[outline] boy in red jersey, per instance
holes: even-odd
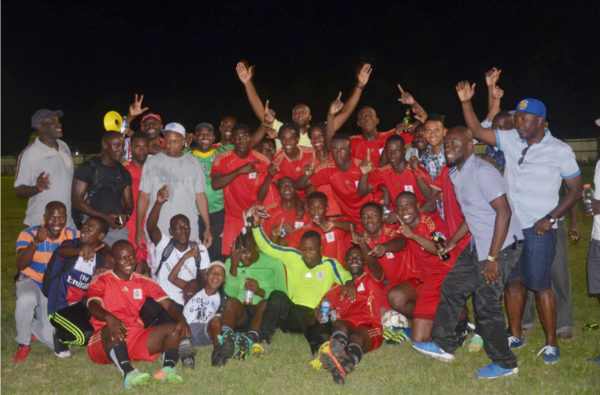
[[[277,233],[280,234],[282,228],[286,234],[292,232],[297,228],[302,227],[310,221],[308,215],[304,210],[303,204],[298,200],[294,186],[294,181],[289,175],[272,182],[277,188],[280,200],[277,202],[265,207],[266,212],[270,217],[263,222],[263,229],[270,239],[272,234],[272,229],[276,228]]]
[[[112,253],[115,263],[114,270],[107,271],[92,282],[88,289],[88,309],[92,316],[91,323],[95,331],[88,344],[88,353],[92,361],[102,364],[114,363],[123,375],[125,389],[146,384],[150,378],[149,373],[142,373],[132,367],[130,361],[145,360],[153,361],[162,351],[163,367],[153,376],[157,380],[171,383],[182,382],[182,378],[175,373],[175,366],[179,358],[178,349],[181,338],[190,338],[190,329],[182,313],[158,285],[148,278],[134,272],[136,264],[134,246],[126,240],[119,240],[113,246]],[[162,324],[145,329],[139,313],[147,297],[156,300],[176,322]]]
[[[281,140],[282,147],[275,155],[273,159],[273,164],[278,171],[277,175],[273,178],[277,179],[288,176],[294,181],[301,177],[304,173],[304,169],[307,164],[315,160],[315,152],[312,148],[298,145],[300,130],[298,126],[292,123],[286,123],[281,126],[278,135],[280,142]],[[302,198],[306,197],[305,191],[301,190],[297,194]]]
[[[407,240],[408,249],[415,257],[422,271],[423,286],[414,308],[411,335],[413,342],[422,342],[431,340],[431,330],[437,306],[439,301],[442,284],[446,275],[452,268],[457,257],[454,253],[450,255],[450,258],[444,261],[438,255],[438,250],[431,238],[432,232],[440,232],[446,236],[447,232],[445,225],[437,216],[424,213],[419,213],[416,195],[411,192],[403,192],[396,198],[396,212],[399,223],[398,233],[402,234]]]
[[[268,191],[271,181],[271,175],[268,169],[270,162],[264,155],[250,149],[250,134],[248,126],[238,123],[233,129],[232,135],[234,145],[234,149],[222,153],[217,156],[213,164],[210,174],[213,190],[223,189],[225,212],[225,222],[222,241],[222,255],[229,255],[231,246],[235,238],[244,226],[243,212],[253,205],[263,201]]]
[[[383,271],[377,260],[368,254],[370,249],[363,240],[357,241],[358,245],[352,247],[347,251],[344,264],[351,274],[354,282],[353,294],[349,293],[347,289],[340,285],[335,285],[324,295],[322,302],[326,299],[331,303],[331,311],[336,311],[337,320],[332,323],[332,333],[331,340],[320,346],[319,357],[321,362],[332,375],[334,382],[340,384],[344,384],[346,374],[350,373],[360,361],[363,353],[377,349],[382,343],[381,307],[385,299],[383,292]],[[314,312],[319,323],[323,321],[322,309],[318,308]],[[365,263],[370,270],[364,271]]]

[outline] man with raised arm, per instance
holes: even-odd
[[[470,230],[472,234],[471,246],[462,251],[444,281],[431,333],[433,341],[413,343],[413,348],[423,354],[447,362],[454,359],[454,353],[460,342],[455,329],[468,296],[473,293],[473,303],[478,320],[479,331],[484,341],[484,347],[493,363],[477,372],[477,377],[491,379],[518,373],[516,357],[511,351],[505,337],[505,323],[502,305],[502,291],[513,268],[517,266],[522,248],[522,233],[516,216],[512,213],[501,176],[491,165],[473,154],[473,136],[467,128],[459,126],[451,129],[445,140],[447,163],[452,167],[450,177],[455,187],[457,198],[465,216],[466,225],[460,229],[463,235]]]
[[[66,143],[60,139],[63,135],[60,119],[63,115],[62,109],[54,111],[47,109],[40,109],[31,116],[31,126],[38,131],[38,136],[35,141],[26,147],[19,156],[14,183],[15,192],[18,197],[28,199],[27,207],[23,223],[29,227],[37,226],[41,223],[44,215],[46,204],[52,201],[57,201],[65,203],[67,218],[67,226],[73,226],[71,215],[71,186],[74,169],[70,150]]]
[[[357,83],[354,88],[352,93],[347,102],[345,108],[339,110],[340,111],[331,123],[331,128],[335,131],[339,130],[353,112],[368,81],[372,70],[371,65],[367,63],[362,63],[359,67],[357,74]],[[254,75],[254,66],[249,67],[245,61],[240,61],[236,66],[237,73],[240,80],[244,85],[248,99],[258,119],[262,120],[265,109],[253,83],[252,79]],[[310,108],[305,104],[300,103],[294,106],[292,110],[292,122],[300,128],[299,145],[304,146],[311,146],[311,142],[307,133],[312,119]],[[278,131],[282,124],[278,119],[273,124],[273,128]]]
[[[506,302],[511,330],[509,341],[511,348],[519,348],[525,344],[521,328],[521,319],[525,302],[527,287],[536,293],[536,302],[546,338],[545,345],[541,351],[545,363],[556,363],[559,359],[559,350],[556,339],[556,310],[554,294],[551,289],[550,269],[556,250],[556,220],[576,202],[582,191],[581,175],[573,151],[568,145],[552,136],[549,130],[545,130],[546,107],[540,100],[529,98],[521,100],[516,107],[515,129],[501,133],[481,126],[474,112],[471,100],[475,92],[475,85],[463,80],[457,84],[456,88],[468,128],[472,130],[475,138],[488,144],[497,146],[504,152],[506,159],[505,178],[508,196],[523,230],[524,238],[523,252],[519,263],[512,272],[507,289]],[[567,194],[559,200],[559,190],[563,180],[568,189]]]

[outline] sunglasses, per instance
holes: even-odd
[[[524,148],[522,152],[522,156],[518,161],[518,165],[522,165],[524,161],[525,157],[526,154],[529,148],[529,146],[525,148]]]

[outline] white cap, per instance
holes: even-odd
[[[186,132],[184,126],[179,123],[175,122],[171,122],[166,125],[162,131],[163,135],[164,134],[169,131],[179,133],[182,137],[186,138]]]
[[[216,260],[209,264],[207,268],[207,273],[212,267],[217,266],[222,267],[225,272],[227,271],[225,264],[222,261]]]

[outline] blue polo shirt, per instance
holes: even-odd
[[[502,178],[497,169],[487,162],[473,154],[465,162],[461,170],[454,166],[449,172],[449,176],[454,186],[456,196],[472,236],[472,242],[476,247],[479,261],[487,259],[493,236],[495,224],[496,212],[489,203],[506,194]],[[522,240],[523,236],[519,222],[513,209],[507,234],[502,249],[518,240]]]
[[[516,129],[506,131],[495,130],[497,147],[504,152],[506,160],[504,178],[506,182],[508,195],[511,205],[514,209],[523,229],[531,228],[539,220],[544,217],[558,205],[559,199],[559,192],[563,179],[573,178],[580,174],[575,155],[569,145],[553,137],[547,128],[543,139],[530,146],[523,156],[523,152],[528,146],[526,141],[520,138]],[[522,158],[521,164],[517,163]]]

